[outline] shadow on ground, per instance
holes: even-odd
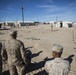
[[[67,60],[68,60],[70,64],[70,66],[73,60],[74,55],[73,54],[64,59]]]
[[[47,57],[42,60],[43,61],[31,63],[31,65],[30,66],[26,66],[25,75],[30,72],[35,71],[36,71],[43,68],[45,64],[46,61],[53,60],[55,58],[49,58]],[[44,69],[42,70],[41,70],[34,74],[32,75],[48,75]],[[68,60],[70,64],[72,63],[73,59],[71,59],[75,56],[73,55],[71,55],[66,58],[64,59],[67,60]],[[37,53],[32,54],[32,55],[31,59],[40,55],[40,53],[44,52],[42,51],[40,51]],[[5,73],[4,71],[2,75],[9,75],[9,71],[5,71]],[[27,48],[26,48],[27,50],[29,49]],[[28,47],[31,48],[33,47]]]
[[[46,61],[53,60],[53,58],[47,58],[47,56],[44,60],[37,63],[36,62],[31,64],[29,67],[26,67],[26,73],[31,72],[36,70],[41,69],[44,67]],[[41,71],[34,75],[47,75],[46,71],[44,70]]]

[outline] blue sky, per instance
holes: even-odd
[[[69,21],[76,22],[76,0],[0,0],[0,21],[16,21],[18,19],[20,22],[22,19],[22,14],[21,7],[23,4],[24,8],[24,17],[25,21],[38,21],[43,22],[56,21],[56,16],[57,18],[58,22],[59,21],[63,20],[61,21]]]

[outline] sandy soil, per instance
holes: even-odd
[[[54,28],[52,32],[51,27],[50,25],[45,26],[47,25],[40,25],[38,26],[23,27],[17,28],[13,28],[11,29],[16,30],[18,31],[18,35],[17,39],[21,40],[24,44],[25,45],[25,49],[26,48],[32,52],[32,64],[29,68],[28,66],[28,71],[26,72],[29,72],[25,75],[47,75],[45,71],[44,70],[44,65],[46,61],[52,58],[51,51],[51,47],[52,49],[53,44],[57,43],[63,46],[64,48],[63,55],[62,53],[62,58],[63,58],[70,61],[71,67],[71,71],[69,75],[76,75],[72,73],[74,72],[72,71],[76,71],[76,59],[75,55],[76,55],[75,51],[76,49],[75,50],[76,46],[76,28],[72,27],[73,28]],[[1,42],[3,39],[4,41],[8,39],[9,39],[9,34],[10,30],[9,29],[5,30],[1,29],[3,30],[0,30],[0,38]],[[5,71],[4,69],[3,71]]]

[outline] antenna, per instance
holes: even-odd
[[[23,6],[21,7],[22,11],[22,21],[24,24],[24,7]]]

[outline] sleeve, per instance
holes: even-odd
[[[64,75],[68,75],[69,73],[69,68],[65,69],[64,70]]]
[[[2,59],[3,61],[7,61],[8,58],[5,46],[6,45],[2,44],[2,52],[1,50]]]
[[[25,63],[26,65],[27,63],[27,59],[25,49],[23,42],[20,49],[22,57],[22,58]]]
[[[44,67],[46,72],[49,73],[51,68],[50,67],[50,63],[48,62],[46,62]]]
[[[66,63],[64,71],[64,75],[68,75],[70,70],[70,65],[68,61],[66,61]]]

